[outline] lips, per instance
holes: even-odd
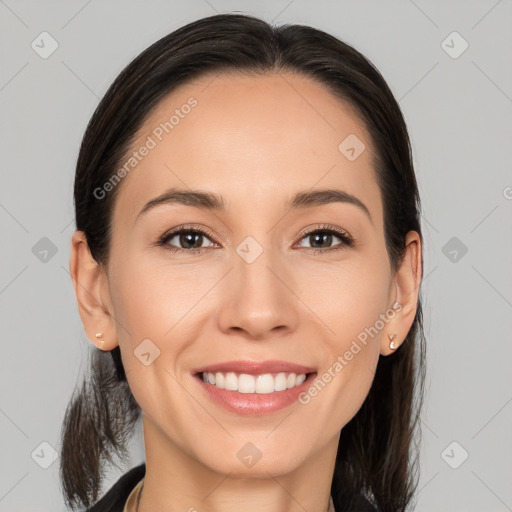
[[[245,383],[242,384],[243,390],[237,389],[226,389],[226,379],[234,376],[238,372],[227,372],[222,386],[218,386],[217,382],[211,383],[210,377],[218,378],[224,372],[204,372],[202,377],[200,370],[193,378],[197,386],[200,386],[203,396],[209,399],[218,406],[228,412],[248,417],[255,416],[261,416],[274,413],[293,406],[298,407],[300,402],[299,397],[312,383],[317,372],[310,373],[304,380],[304,373],[300,374],[299,384],[293,371],[289,374],[291,381],[291,387],[286,382],[286,389],[278,390],[270,390],[267,382],[260,382],[259,389],[252,375],[246,375]],[[287,363],[286,368],[299,368],[299,372],[311,368]],[[254,389],[249,389],[248,379],[253,379]],[[244,372],[241,373],[240,379],[236,378],[238,388]],[[268,381],[268,374],[263,374],[261,378]],[[284,376],[286,372],[278,372],[277,376]],[[243,368],[238,361],[235,368]],[[205,375],[209,376],[207,383],[204,379]],[[261,363],[256,368],[262,368]],[[273,368],[282,368],[277,365]],[[204,368],[215,368],[215,366]],[[281,382],[279,388],[283,387]],[[267,369],[273,366],[266,366]]]
[[[259,375],[263,374],[285,372],[285,373],[306,374],[316,372],[315,368],[284,361],[275,360],[271,360],[259,362],[255,361],[245,361],[240,360],[234,361],[223,362],[191,370],[193,374],[200,374],[204,372],[214,373],[219,372],[231,372],[240,374]]]

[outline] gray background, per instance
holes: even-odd
[[[417,511],[512,511],[512,377],[510,372],[512,303],[512,4],[510,0],[452,1],[240,1],[107,1],[103,0],[47,2],[0,0],[0,53],[1,157],[0,222],[2,238],[0,273],[0,308],[2,332],[0,419],[0,511],[64,511],[58,480],[58,460],[52,464],[50,445],[58,450],[61,420],[73,388],[85,370],[90,344],[83,331],[68,270],[71,238],[74,228],[72,193],[75,160],[86,124],[108,86],[129,60],[160,37],[192,20],[219,12],[244,11],[278,23],[291,22],[309,24],[340,37],[367,55],[383,74],[400,103],[410,131],[422,199],[425,246],[425,276],[422,288],[428,344],[428,371]],[[45,30],[58,42],[58,49],[45,60],[30,45]],[[142,441],[135,437],[131,463],[110,472],[104,491],[128,468],[144,460]]]

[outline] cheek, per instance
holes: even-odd
[[[162,408],[162,402],[169,404],[173,408],[183,407],[188,397],[174,377],[182,353],[187,350],[189,339],[187,330],[194,317],[194,306],[208,289],[208,283],[201,279],[191,278],[190,267],[181,269],[176,266],[155,265],[141,257],[131,256],[119,262],[112,273],[113,289],[113,305],[123,363],[130,388],[137,402],[147,416],[158,417]],[[146,357],[147,366],[144,359],[146,353],[150,354]]]
[[[215,281],[203,272],[198,274],[192,266],[186,264],[180,265],[170,265],[160,260],[156,264],[152,258],[139,257],[127,258],[116,267],[115,274],[115,295],[114,308],[120,322],[129,331],[132,342],[136,343],[139,338],[143,339],[152,335],[156,338],[164,340],[173,336],[173,329],[178,330],[186,323],[189,316],[193,317],[193,309]]]
[[[379,357],[381,336],[385,333],[387,323],[381,319],[386,318],[391,278],[386,257],[376,248],[374,253],[368,257],[352,258],[323,268],[311,266],[300,273],[303,300],[318,317],[326,335],[323,339],[322,356],[322,371],[312,385],[310,397],[304,397],[305,402],[318,394],[324,397],[317,401],[315,407],[339,412],[333,418],[333,428],[346,424],[360,408],[370,388]]]
[[[326,266],[317,266],[311,265],[300,272],[300,295],[304,302],[318,317],[342,350],[346,343],[355,338],[363,331],[376,323],[386,311],[388,305],[391,280],[387,260],[374,258],[369,259],[359,258],[352,259]]]

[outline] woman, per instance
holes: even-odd
[[[420,291],[423,264],[419,198],[407,130],[400,108],[379,72],[356,49],[317,29],[294,25],[273,27],[255,17],[226,14],[202,19],[183,27],[151,45],[122,71],[98,106],[86,130],[78,158],[75,183],[76,230],[72,239],[70,268],[81,318],[88,338],[97,346],[92,356],[90,377],[72,397],[62,426],[61,477],[66,503],[72,508],[137,512],[190,510],[229,511],[242,506],[246,510],[333,512],[368,510],[403,511],[410,507],[417,482],[411,449],[422,403],[425,367]],[[142,416],[146,463],[127,472],[102,498],[98,499],[106,464],[127,454],[126,444],[138,418]]]

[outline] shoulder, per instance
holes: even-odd
[[[123,475],[98,502],[85,512],[123,512],[124,505],[130,493],[137,484],[145,475],[145,463],[133,468]]]

